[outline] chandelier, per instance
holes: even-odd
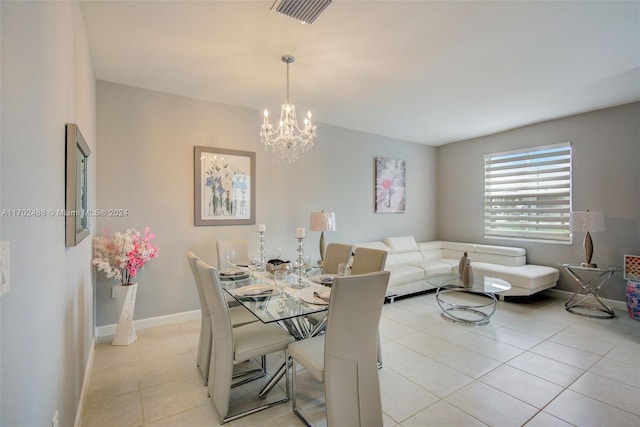
[[[298,158],[300,154],[306,151],[312,147],[314,138],[317,136],[316,126],[312,124],[310,111],[307,112],[307,116],[304,120],[304,127],[300,129],[296,116],[295,105],[291,104],[289,98],[289,65],[296,60],[293,56],[286,55],[280,59],[287,64],[287,82],[286,103],[281,105],[281,113],[278,127],[274,128],[269,122],[269,114],[267,109],[264,110],[264,120],[259,134],[261,138],[261,142],[265,145],[265,150],[271,148],[275,155],[279,152],[281,160],[289,166]]]

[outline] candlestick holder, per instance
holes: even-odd
[[[293,287],[298,288],[303,288],[309,285],[303,280],[305,265],[303,254],[304,256],[304,251],[303,247],[304,237],[296,237],[297,241],[297,258],[294,267],[298,275],[297,281]]]
[[[267,262],[265,252],[264,231],[258,231],[259,235],[259,265],[256,270],[259,271],[265,271],[266,269],[266,264]]]

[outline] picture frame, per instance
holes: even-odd
[[[65,128],[65,157],[65,243],[66,247],[75,246],[90,234],[89,230],[88,203],[88,161],[91,151],[76,123],[66,123]]]
[[[404,213],[406,208],[406,164],[404,160],[381,157],[375,157],[375,213]]]
[[[640,255],[624,255],[624,280],[640,281]]]
[[[199,146],[194,146],[194,225],[201,226],[250,225],[255,223],[255,191],[256,187],[255,158],[254,152]]]

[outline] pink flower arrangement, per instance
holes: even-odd
[[[158,253],[158,247],[152,244],[151,240],[155,237],[147,226],[142,234],[136,230],[132,228],[127,229],[125,233],[118,232],[111,234],[106,231],[103,236],[94,238],[94,248],[95,254],[92,264],[96,266],[98,270],[106,273],[107,278],[114,277],[119,280],[123,286],[128,286],[132,284],[132,280],[143,267],[145,263],[157,257]]]

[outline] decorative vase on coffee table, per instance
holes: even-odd
[[[118,322],[112,343],[112,345],[129,345],[137,339],[137,335],[133,323],[133,319],[138,283],[135,283],[127,286],[119,285],[113,287],[119,314]]]

